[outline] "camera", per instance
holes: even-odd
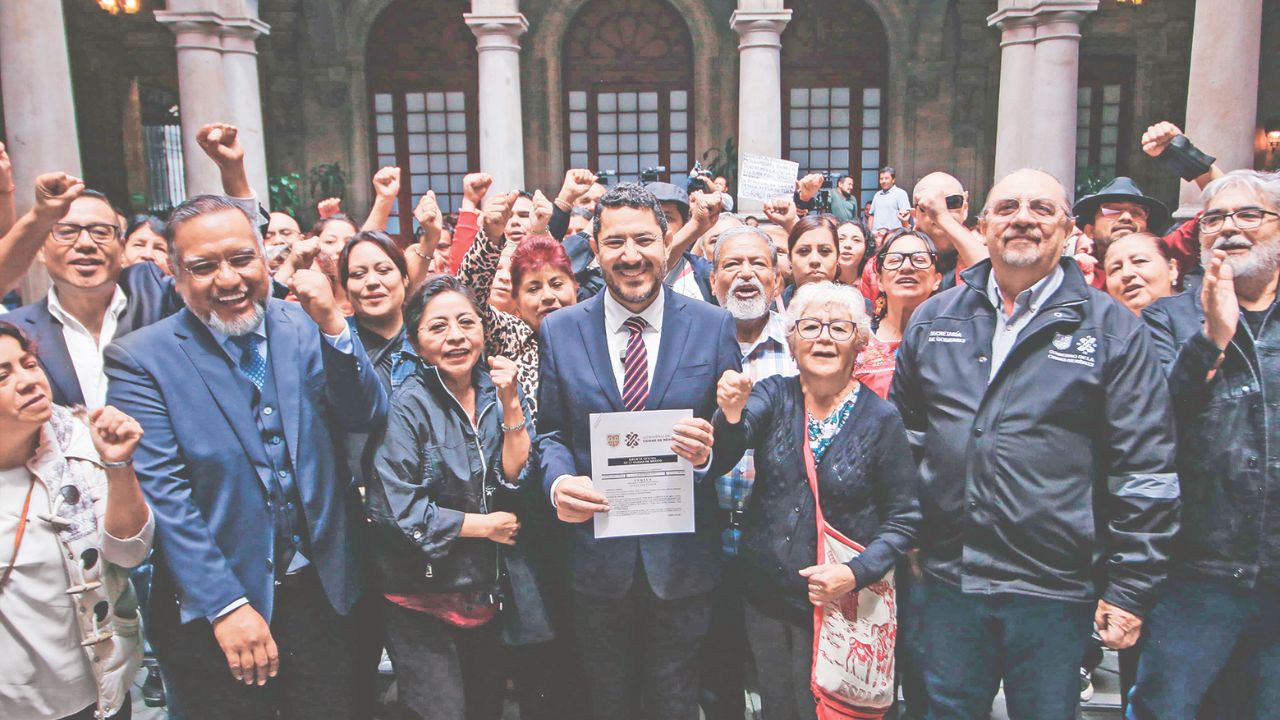
[[[714,177],[710,171],[702,166],[700,162],[696,161],[693,167],[689,172],[686,191],[690,193],[695,191],[704,192],[715,192]]]
[[[607,187],[609,184],[609,177],[616,177],[617,173],[616,170],[598,170],[593,172],[596,176],[596,183],[600,184]]]
[[[667,172],[667,167],[659,165],[654,167],[644,169],[640,175],[641,182],[645,184],[659,181],[660,175]]]

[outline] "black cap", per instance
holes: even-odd
[[[1101,204],[1112,202],[1128,202],[1138,204],[1146,208],[1148,212],[1148,231],[1161,234],[1169,221],[1170,214],[1166,206],[1159,200],[1145,195],[1141,189],[1132,178],[1122,176],[1116,178],[1104,186],[1096,193],[1080,199],[1073,208],[1077,224],[1082,230],[1085,225],[1093,224]]]
[[[652,182],[644,185],[644,188],[654,195],[659,202],[673,202],[684,207],[686,214],[690,206],[687,192],[685,189],[673,184],[664,182]]]

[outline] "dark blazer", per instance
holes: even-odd
[[[274,532],[267,506],[269,460],[254,418],[253,401],[236,368],[205,325],[187,309],[111,344],[105,352],[109,402],[138,420],[146,432],[135,455],[135,468],[156,520],[157,573],[172,576],[183,622],[212,617],[227,605],[243,596],[270,622],[274,597],[272,563]],[[345,615],[363,590],[359,536],[363,518],[341,442],[345,432],[372,432],[384,422],[388,406],[385,393],[355,334],[353,355],[332,349],[316,325],[296,303],[270,300],[267,307],[268,360],[310,539],[309,557],[335,610]]]
[[[715,417],[715,458],[708,474],[720,474],[732,468],[748,448],[754,450],[756,478],[744,517],[740,555],[746,599],[761,611],[808,627],[812,623],[813,607],[808,601],[807,582],[798,571],[818,563],[816,511],[806,469],[804,438],[807,432],[804,398],[799,377],[771,376],[755,384],[739,424],[729,425],[719,411]],[[854,573],[859,590],[881,579],[910,547],[921,514],[917,503],[918,475],[902,420],[895,407],[864,386],[860,388],[852,412],[816,466],[824,520],[865,550],[847,563]]]
[[[547,316],[540,329],[539,435],[537,439],[544,490],[549,495],[554,480],[561,475],[591,476],[589,418],[591,414],[624,411],[607,346],[603,294]],[[700,483],[696,493],[696,533],[596,540],[592,521],[571,526],[571,573],[574,590],[595,597],[621,599],[631,587],[638,554],[652,589],[662,599],[679,599],[710,591],[719,582],[721,557],[713,482]],[[661,340],[647,403],[649,409],[691,409],[696,416],[709,420],[716,407],[716,383],[725,369],[741,370],[740,355],[733,318],[722,309],[681,296],[664,286],[665,302]]]
[[[12,322],[22,329],[36,343],[38,360],[49,379],[53,394],[53,403],[66,406],[83,405],[85,401],[64,339],[62,323],[49,312],[47,297],[36,303],[25,306],[5,315],[0,315],[0,320]],[[176,292],[173,279],[165,274],[153,263],[143,262],[124,268],[117,283],[129,301],[118,322],[115,340],[175,313],[185,305]]]

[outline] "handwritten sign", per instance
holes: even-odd
[[[756,155],[746,154],[740,159],[738,185],[738,197],[765,201],[769,201],[781,196],[791,197],[794,191],[800,165],[796,162]]]

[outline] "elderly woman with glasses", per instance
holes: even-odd
[[[797,377],[772,376],[753,384],[744,374],[726,371],[718,386],[719,411],[715,416],[715,453],[709,477],[727,472],[747,448],[755,451],[756,483],[744,517],[740,560],[746,594],[746,618],[749,641],[758,667],[774,669],[760,676],[763,717],[767,719],[816,717],[815,704],[809,685],[812,654],[814,608],[832,603],[881,579],[911,545],[919,515],[916,497],[916,473],[903,424],[896,408],[872,392],[866,392],[852,374],[856,357],[870,335],[863,297],[853,288],[823,281],[802,286],[788,308],[789,344],[800,372]],[[808,479],[806,453],[816,469],[818,499],[825,522],[866,549],[846,564],[818,564],[817,505]]]

